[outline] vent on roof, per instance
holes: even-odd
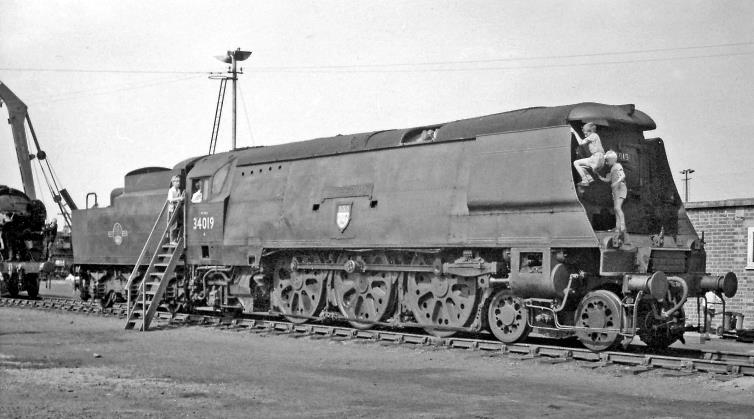
[[[401,144],[411,144],[429,142],[435,141],[437,138],[438,132],[442,125],[436,125],[430,126],[420,127],[408,130],[406,132],[401,139]]]
[[[630,116],[634,114],[635,110],[635,105],[633,104],[626,104],[622,105],[617,106],[622,109],[624,111]]]

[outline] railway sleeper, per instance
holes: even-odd
[[[525,359],[540,357],[559,359],[563,357],[580,361],[589,361],[591,366],[614,364],[632,365],[644,369],[660,368],[674,370],[683,373],[705,372],[714,374],[754,376],[754,366],[744,360],[750,355],[725,352],[731,360],[710,360],[702,350],[687,354],[683,357],[648,355],[640,353],[610,352],[596,353],[577,348],[523,344],[502,344],[483,339],[455,339],[443,339],[445,347],[470,350],[496,350],[502,353],[525,355]],[[266,329],[286,330],[292,333],[309,330],[314,334],[308,338],[314,338],[318,335],[328,339],[334,337],[349,337],[365,339],[367,332],[357,329],[350,329],[339,326],[307,325],[303,327],[298,325],[278,321],[241,319],[238,323],[246,323],[254,327],[267,325]],[[374,330],[369,332],[378,340],[384,339],[401,343],[422,344],[432,344],[436,342],[429,337],[395,332],[382,332]],[[45,309],[42,304],[35,304],[40,301],[2,298],[1,305]],[[106,310],[103,310],[93,303],[83,304],[78,302],[76,305],[84,309],[82,313],[98,312],[104,315],[113,315]],[[63,310],[74,305],[72,300],[68,305],[55,306],[56,309]],[[204,321],[205,325],[217,324],[217,321]],[[206,320],[211,316],[200,316]]]

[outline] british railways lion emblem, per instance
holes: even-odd
[[[122,228],[121,224],[116,222],[113,227],[112,231],[108,231],[108,237],[112,238],[116,245],[121,245],[123,238],[128,237],[128,231]]]

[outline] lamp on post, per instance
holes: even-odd
[[[251,51],[243,51],[238,48],[234,51],[227,51],[226,56],[216,56],[217,59],[225,63],[232,64],[229,73],[233,74],[231,78],[233,84],[232,107],[232,150],[236,149],[236,111],[237,101],[236,97],[237,83],[237,74],[240,74],[237,70],[237,61],[243,61],[249,58],[252,53]]]

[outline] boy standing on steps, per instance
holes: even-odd
[[[605,155],[606,164],[610,167],[610,171],[609,176],[604,177],[597,175],[602,181],[609,182],[611,186],[616,220],[616,224],[615,231],[621,234],[625,234],[626,227],[624,214],[622,210],[622,205],[627,196],[627,190],[625,173],[621,164],[617,162],[617,155],[613,150],[609,150]]]
[[[170,220],[174,212],[179,209],[184,197],[183,192],[180,188],[180,176],[173,176],[171,180],[172,185],[169,190],[167,198],[168,204],[168,230],[170,242],[172,244],[177,244],[178,237],[176,232],[177,228],[180,223],[179,216],[177,216],[171,224]]]

